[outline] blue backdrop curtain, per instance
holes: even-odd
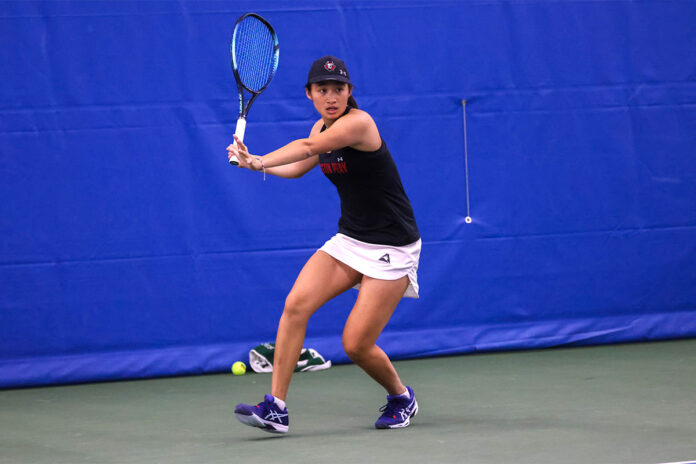
[[[169,1],[0,2],[0,387],[6,387],[225,371],[258,343],[272,341],[285,297],[305,260],[335,232],[340,208],[335,190],[318,169],[299,180],[276,179],[229,167],[226,156],[237,116],[236,90],[229,64],[229,42],[234,22],[243,13],[254,10],[270,20],[281,38],[280,66],[273,83],[252,107],[245,140],[253,153],[265,153],[293,139],[306,136],[317,117],[303,90],[309,63],[328,52],[346,60],[359,105],[373,115],[396,160],[423,237],[419,300],[403,300],[379,342],[393,358],[485,351],[688,337],[696,336],[696,53],[696,3],[680,1],[337,1],[333,2]],[[337,363],[346,361],[339,334],[357,294],[353,290],[326,305],[311,319],[306,343]]]

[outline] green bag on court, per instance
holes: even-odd
[[[253,371],[260,373],[269,373],[273,371],[275,343],[263,343],[250,350],[249,355],[249,364]],[[323,370],[331,367],[331,360],[328,361],[315,350],[311,348],[303,348],[299,358],[294,372],[302,372]]]

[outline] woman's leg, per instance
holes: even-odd
[[[301,351],[309,318],[317,309],[331,299],[349,289],[359,282],[362,275],[353,269],[322,251],[317,251],[307,262],[300,273],[286,300],[284,309],[279,323],[275,348],[271,395],[285,401],[291,379]]]
[[[387,355],[383,350],[376,345],[376,340],[386,325],[409,284],[407,275],[395,281],[381,280],[363,276],[359,293],[356,303],[351,312],[346,323],[343,334],[343,345],[347,355],[353,361],[375,380],[386,389],[389,395],[397,395],[402,393],[406,390]]]

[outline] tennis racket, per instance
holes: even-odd
[[[240,17],[235,24],[230,47],[231,63],[239,94],[239,114],[236,126],[235,135],[243,142],[246,126],[246,119],[250,108],[255,99],[266,89],[274,76],[278,66],[279,58],[279,48],[278,37],[269,22],[257,14],[253,13],[247,13]],[[233,156],[230,162],[233,166],[239,164],[237,158]],[[244,94],[245,90],[251,94],[246,104]]]

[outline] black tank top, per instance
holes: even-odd
[[[347,147],[319,155],[321,170],[336,187],[341,201],[341,215],[338,225],[338,232],[367,243],[403,246],[417,241],[420,237],[411,204],[405,192],[396,165],[383,139],[380,148],[372,152],[366,152]],[[350,106],[344,114],[351,110]]]

